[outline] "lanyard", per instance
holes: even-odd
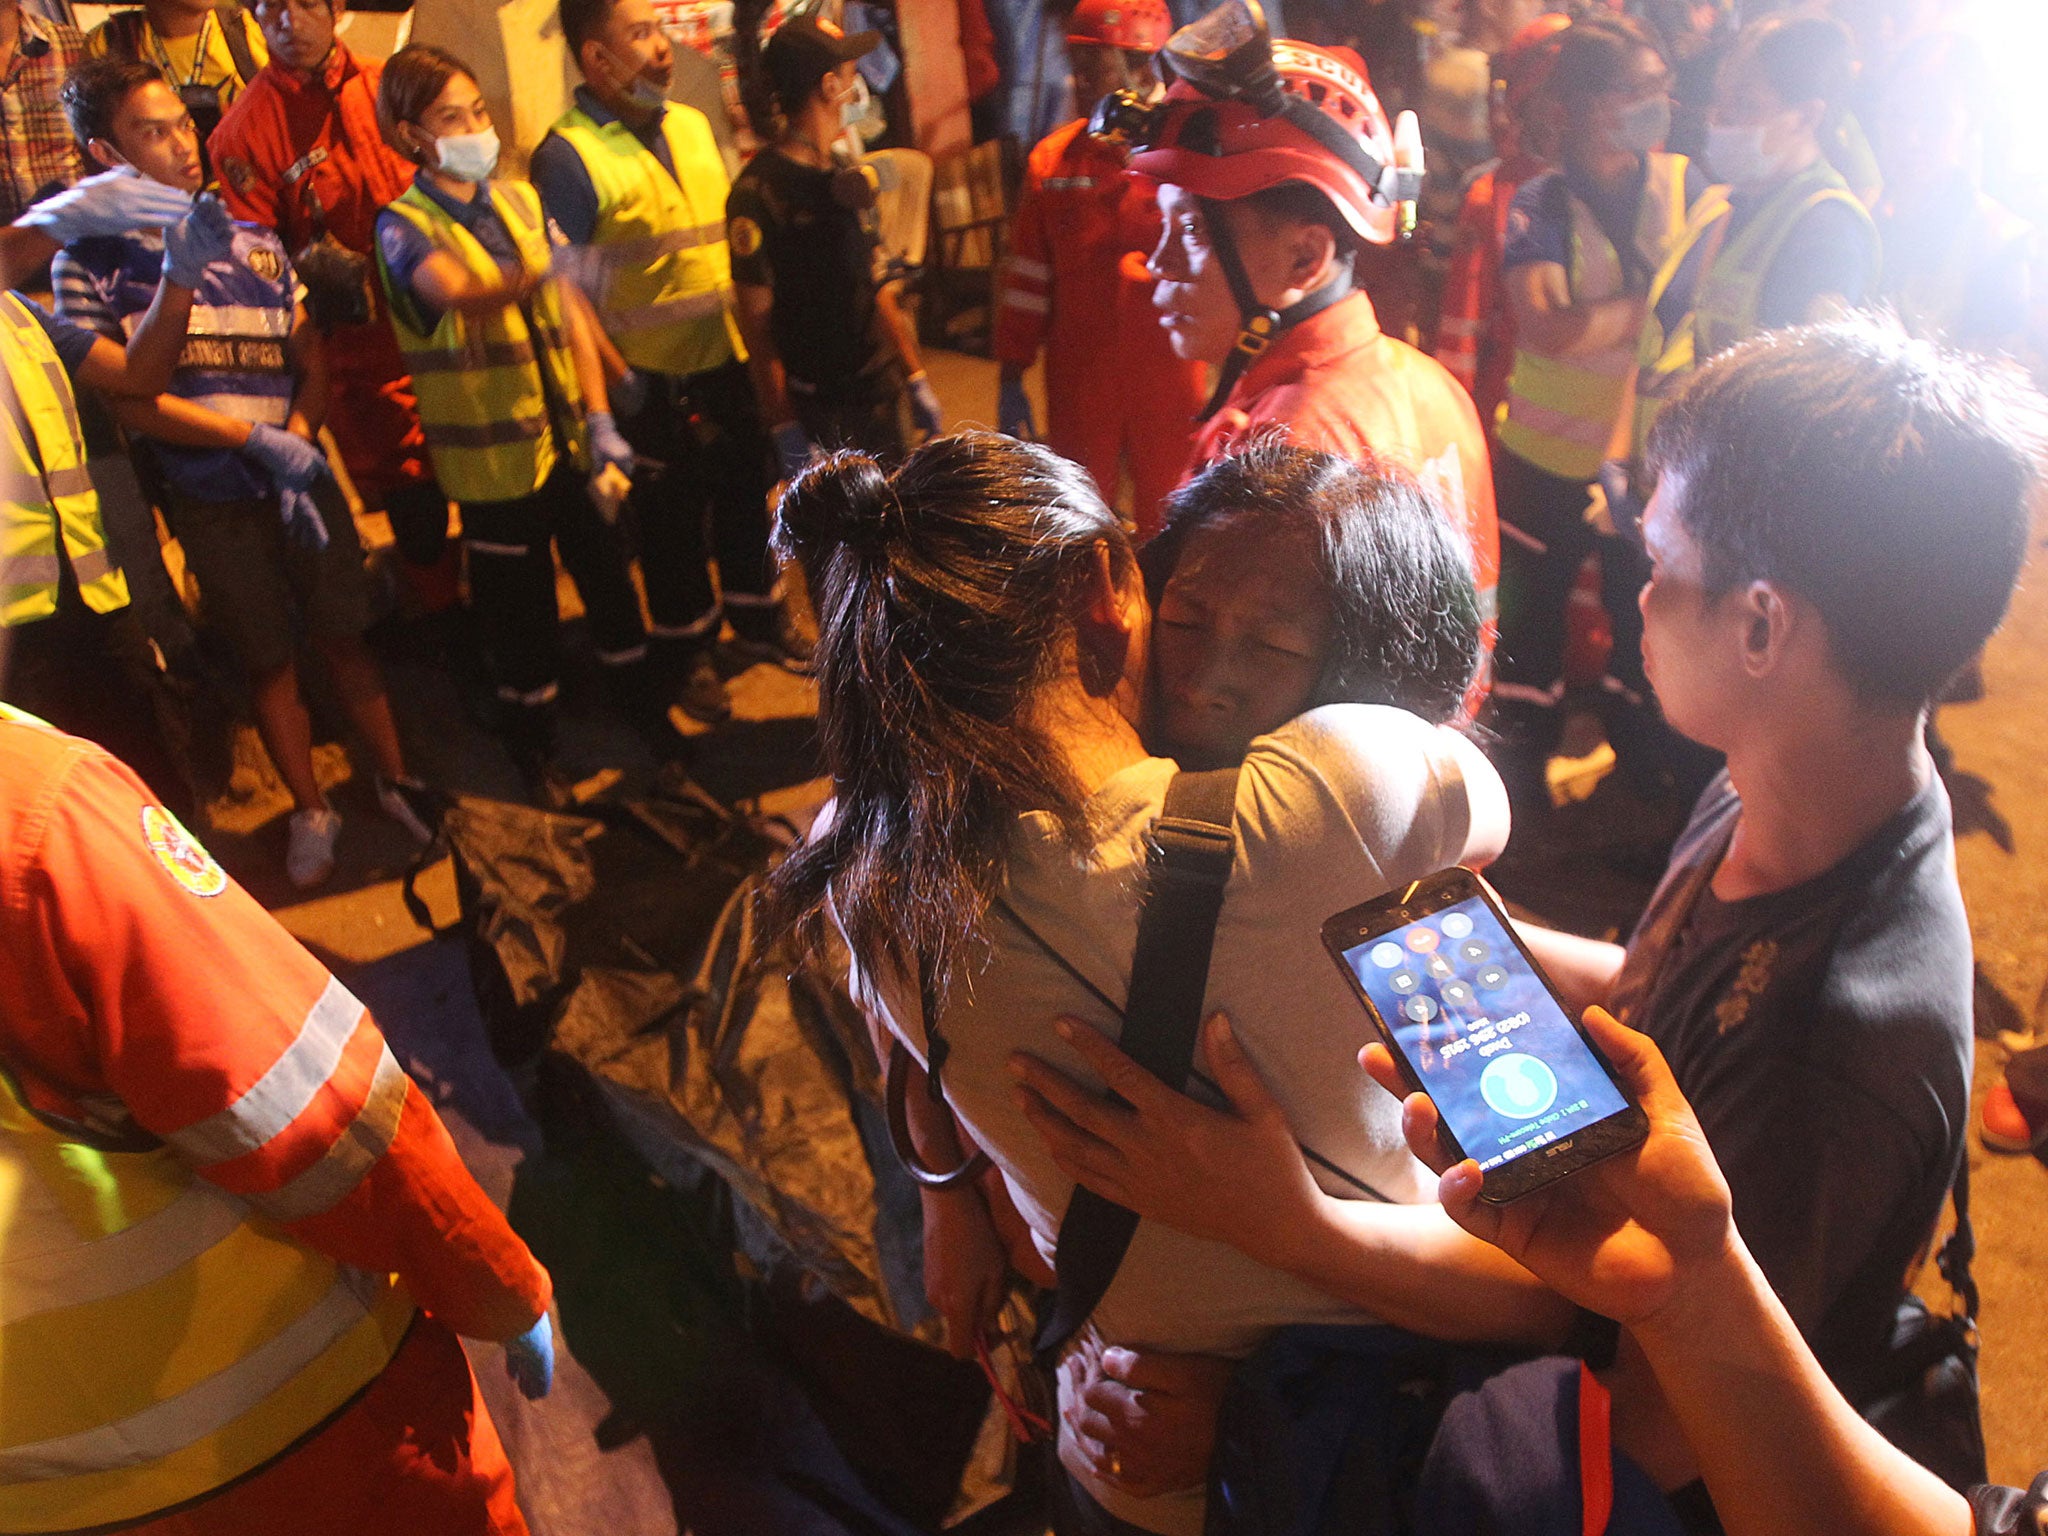
[[[214,12],[210,10],[206,13],[196,39],[192,64],[186,79],[175,88],[182,90],[198,84],[206,64]],[[174,77],[174,70],[163,41],[151,27],[148,36],[166,77]]]

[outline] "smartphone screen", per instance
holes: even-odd
[[[1627,1101],[1484,897],[1474,895],[1340,951],[1460,1147],[1486,1172],[1630,1108]]]

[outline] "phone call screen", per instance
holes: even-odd
[[[1623,1110],[1627,1103],[1484,899],[1476,896],[1350,948],[1343,955],[1458,1142],[1485,1171]]]

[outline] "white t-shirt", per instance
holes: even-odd
[[[1366,1012],[1319,941],[1323,921],[1340,910],[1455,863],[1487,861],[1506,844],[1506,792],[1485,757],[1462,736],[1390,707],[1333,704],[1310,712],[1251,744],[1234,807],[1238,850],[1218,923],[1204,1010],[1227,1010],[1243,1047],[1283,1103],[1299,1142],[1396,1202],[1432,1200],[1436,1181],[1404,1149],[1396,1102],[1365,1077],[1355,1058],[1373,1034]],[[951,1046],[943,1078],[947,1099],[971,1135],[992,1157],[1048,1262],[1073,1187],[1016,1106],[1005,1064],[1011,1051],[1028,1050],[1088,1084],[1100,1084],[1051,1028],[1066,1013],[1116,1034],[1117,1016],[1009,918],[991,913],[983,946],[956,983],[939,1027]],[[1019,818],[1004,898],[1017,917],[1108,998],[1125,999],[1145,873],[1145,835],[1160,813],[1176,764],[1151,757],[1113,775],[1089,804],[1100,836],[1084,855],[1070,850],[1043,813]],[[1238,1356],[1249,1353],[1271,1330],[1289,1323],[1371,1320],[1366,1315],[1225,1246],[1143,1221],[1092,1322],[1106,1344]],[[1173,1536],[1201,1530],[1203,1490],[1142,1502],[1095,1483],[1075,1464],[1074,1471],[1118,1518]],[[923,1060],[926,1045],[915,987],[855,972],[855,997]],[[1359,1196],[1347,1182],[1318,1168],[1319,1183],[1336,1196]]]

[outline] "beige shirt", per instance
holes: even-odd
[[[1313,711],[1253,743],[1238,785],[1235,822],[1239,845],[1216,935],[1205,1008],[1227,1010],[1246,1050],[1286,1108],[1299,1141],[1395,1202],[1431,1200],[1436,1182],[1404,1149],[1395,1101],[1369,1081],[1355,1059],[1372,1034],[1369,1018],[1319,940],[1322,922],[1340,910],[1452,864],[1490,860],[1506,842],[1506,795],[1494,770],[1465,738],[1388,707],[1337,704]],[[1115,1034],[1116,1016],[1008,918],[992,914],[979,957],[955,988],[940,1026],[951,1046],[944,1082],[953,1109],[998,1167],[1048,1262],[1072,1187],[1015,1105],[1004,1063],[1012,1050],[1029,1050],[1084,1081],[1096,1080],[1051,1030],[1056,1016],[1072,1013]],[[1145,867],[1145,834],[1160,812],[1176,764],[1151,757],[1112,776],[1090,803],[1100,833],[1091,850],[1076,855],[1042,814],[1020,818],[1005,898],[1018,917],[1104,995],[1126,997]],[[1093,1318],[1104,1343],[1241,1357],[1282,1324],[1372,1319],[1230,1248],[1145,1221]],[[1069,1466],[1120,1519],[1172,1536],[1201,1530],[1203,1490],[1143,1502],[1092,1482],[1072,1458]],[[855,974],[856,997],[923,1059],[924,1035],[914,988]],[[1318,1169],[1319,1182],[1333,1195],[1358,1197],[1357,1187]]]

